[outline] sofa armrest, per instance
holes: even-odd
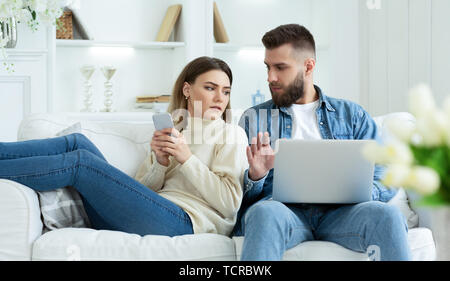
[[[31,260],[33,243],[38,237],[42,235],[43,225],[41,219],[40,208],[37,194],[31,189],[15,182],[4,180],[0,180],[0,260]]]
[[[418,215],[419,219],[419,223],[418,227],[427,228],[432,230],[432,224],[430,216],[429,208],[417,206],[416,202],[420,200],[420,195],[419,195],[413,191],[406,189],[405,190],[406,192],[409,200],[411,209]]]

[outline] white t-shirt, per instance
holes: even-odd
[[[292,139],[313,140],[321,140],[322,138],[318,125],[316,111],[319,105],[319,100],[313,103],[305,104],[294,104],[289,108],[292,114],[293,118],[293,124]]]

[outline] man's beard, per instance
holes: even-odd
[[[289,107],[293,104],[297,102],[298,100],[304,96],[304,82],[302,76],[302,74],[299,74],[295,80],[289,85],[285,89],[284,93],[279,93],[273,92],[271,88],[270,89],[272,95],[272,99],[275,104],[279,107]],[[273,85],[278,86],[275,84],[271,84],[271,86]]]

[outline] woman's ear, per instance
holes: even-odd
[[[185,99],[186,99],[190,98],[191,92],[191,85],[189,83],[185,82],[183,86],[183,93],[185,97]]]

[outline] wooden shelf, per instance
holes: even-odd
[[[55,41],[57,47],[77,47],[81,48],[86,47],[129,47],[139,49],[172,49],[185,47],[185,42],[144,42],[122,41],[107,41],[85,40],[69,40],[59,39]]]

